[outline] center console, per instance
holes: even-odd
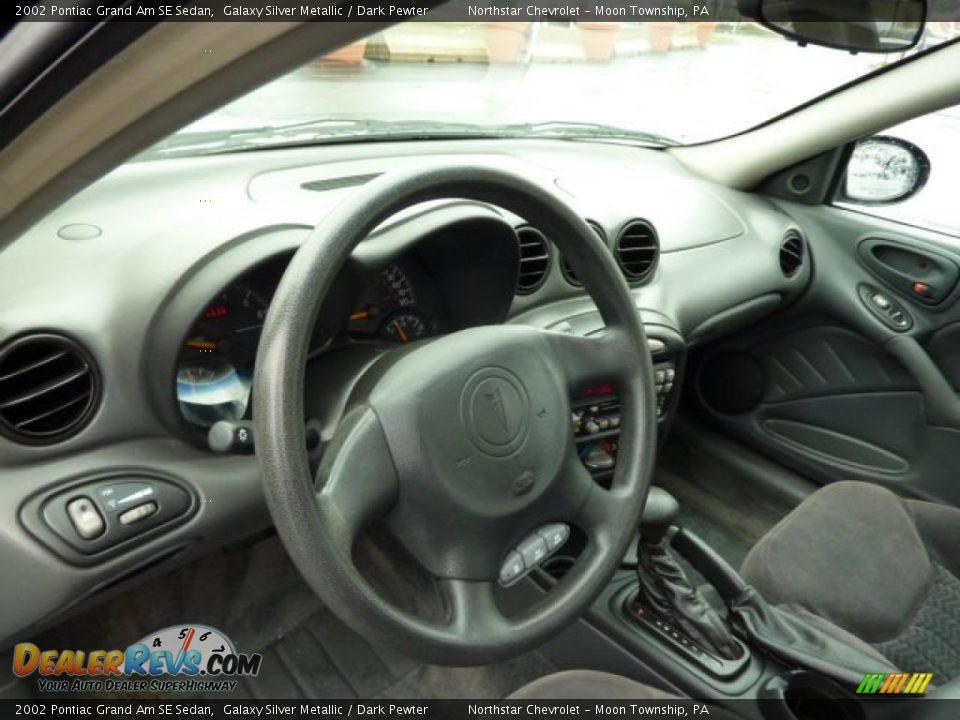
[[[572,427],[580,459],[598,483],[608,486],[616,465],[621,421],[621,406],[614,387],[610,385],[599,385],[587,389],[572,401]],[[678,359],[665,359],[656,363],[654,369],[657,415],[661,440],[666,436],[666,426],[671,418],[679,388]]]

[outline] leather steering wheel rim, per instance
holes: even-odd
[[[281,540],[307,583],[338,617],[360,634],[426,662],[473,666],[510,657],[539,645],[578,618],[609,581],[630,542],[650,484],[655,452],[656,417],[651,358],[635,302],[609,251],[597,234],[556,192],[506,170],[455,164],[385,174],[339,205],[317,225],[290,262],[271,302],[258,350],[254,382],[254,417],[259,468],[268,507]],[[354,248],[388,217],[419,202],[458,197],[492,204],[521,216],[555,242],[595,302],[607,329],[587,337],[511,325],[466,329],[424,344],[405,355],[343,419],[325,453],[317,479],[312,478],[305,449],[303,399],[308,344],[318,311]],[[523,535],[550,521],[579,525],[588,541],[572,570],[539,602],[518,616],[504,617],[495,603],[496,566]],[[448,606],[444,621],[429,621],[396,608],[377,593],[354,565],[352,551],[358,535],[379,517],[439,582]],[[598,382],[615,382],[622,408],[619,458],[609,490],[596,484],[577,457],[570,425],[570,394]],[[513,482],[515,470],[524,474],[523,483]]]

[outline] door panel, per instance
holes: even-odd
[[[882,484],[903,494],[960,506],[960,310],[956,290],[960,259],[953,239],[839,208],[801,206],[784,203],[784,208],[805,231],[814,267],[812,283],[805,297],[788,311],[732,339],[699,352],[694,359],[698,401],[722,427],[753,447],[823,483],[852,478]],[[874,304],[873,295],[877,291],[908,317],[909,323],[894,323]],[[917,281],[936,289],[935,299],[916,292]]]
[[[960,323],[955,323],[946,326],[935,332],[931,337],[926,346],[927,350],[954,390],[960,391]]]

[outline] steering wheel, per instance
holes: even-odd
[[[254,383],[254,416],[259,467],[268,507],[281,541],[308,584],[339,618],[366,638],[385,643],[421,661],[451,665],[474,665],[511,657],[540,644],[578,618],[606,585],[625,553],[645,500],[653,468],[656,426],[651,357],[636,305],[609,251],[592,228],[553,190],[501,169],[450,165],[385,174],[336,207],[312,232],[291,261],[272,300],[258,350]],[[309,341],[318,310],[353,249],[386,218],[417,203],[446,198],[473,199],[512,211],[553,239],[593,299],[607,327],[597,334],[581,336],[517,325],[475,327],[433,339],[402,353],[372,380],[341,421],[312,478],[304,438],[304,377]],[[586,546],[571,569],[535,606],[510,617],[494,601],[500,568],[511,549],[543,525],[559,522],[577,525],[587,537]],[[363,530],[377,519],[436,582],[444,599],[445,618],[427,620],[386,600],[357,568],[353,547]],[[615,384],[622,407],[619,458],[609,490],[598,485],[578,458],[571,426],[570,396],[598,382]]]

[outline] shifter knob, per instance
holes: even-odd
[[[640,521],[640,532],[641,542],[645,544],[659,544],[677,517],[679,506],[675,498],[668,492],[659,487],[651,486]]]

